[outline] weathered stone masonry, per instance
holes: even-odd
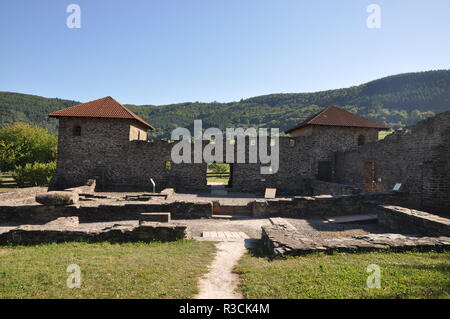
[[[387,136],[384,140],[368,144],[347,152],[339,152],[336,157],[336,181],[340,183],[351,184],[363,189],[366,178],[365,166],[368,161],[373,162],[375,170],[376,191],[388,191],[397,183],[403,183],[403,190],[409,193],[409,206],[414,207],[428,211],[446,214],[450,211],[450,112],[446,112],[420,122],[416,125]]]
[[[150,177],[156,180],[157,190],[172,186],[178,190],[197,190],[206,188],[206,163],[178,164],[171,162],[171,151],[174,144],[163,140],[146,141],[133,139],[137,134],[130,131],[131,121],[123,119],[60,118],[56,177],[53,182],[53,188],[65,188],[81,185],[91,178],[95,178],[100,189],[142,188],[151,189]],[[232,189],[238,191],[263,192],[266,187],[277,187],[278,192],[308,194],[312,192],[310,181],[317,177],[319,162],[329,162],[332,168],[334,161],[334,151],[357,148],[357,138],[362,134],[373,134],[369,129],[332,127],[316,129],[315,133],[309,136],[283,137],[279,138],[279,171],[275,174],[260,174],[261,163],[248,163],[248,156],[246,156],[247,163],[233,163],[232,178]],[[76,125],[82,128],[81,136],[73,136],[73,129]],[[228,145],[231,141],[224,139],[224,152]],[[249,143],[247,139],[246,144],[246,155],[249,151]],[[334,175],[334,171],[330,171],[330,179]],[[170,162],[170,170],[166,165]],[[238,149],[235,144],[234,151]]]
[[[450,208],[450,112],[444,112],[432,118],[422,121],[416,125],[388,136],[382,141],[375,141],[379,128],[352,126],[351,121],[344,126],[336,125],[336,119],[330,119],[330,125],[318,125],[302,127],[296,136],[279,138],[279,171],[274,174],[261,174],[260,168],[268,164],[248,163],[249,141],[246,145],[246,163],[232,163],[232,190],[237,191],[262,193],[267,186],[277,188],[278,194],[287,193],[298,195],[329,194],[353,194],[362,191],[390,191],[396,183],[401,183],[404,191],[409,193],[408,206],[434,212],[447,213]],[[108,97],[100,100],[110,104],[129,118],[99,118],[97,113],[88,117],[69,115],[70,109],[62,110],[59,116],[59,134],[57,164],[57,173],[50,188],[59,189],[82,185],[89,179],[97,179],[98,189],[127,190],[152,190],[151,178],[155,181],[157,191],[170,187],[179,191],[206,190],[206,163],[176,164],[171,161],[171,151],[174,144],[163,140],[147,141],[147,130],[150,126]],[[94,101],[95,107],[91,110],[86,108],[90,103],[83,104],[83,112],[97,111],[99,101]],[[109,106],[100,110],[109,116]],[[328,109],[334,112],[345,112],[334,107]],[[224,151],[231,141],[224,139]],[[203,141],[203,146],[210,142]]]

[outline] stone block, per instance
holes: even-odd
[[[79,195],[77,192],[63,191],[51,191],[44,193],[40,193],[36,195],[36,202],[46,205],[53,206],[70,205],[78,203],[79,199]]]

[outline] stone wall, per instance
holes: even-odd
[[[448,213],[450,207],[450,112],[445,112],[422,121],[416,125],[389,135],[383,140],[376,143],[371,143],[350,151],[336,153],[336,182],[354,185],[364,190],[367,185],[366,179],[369,175],[365,168],[368,161],[374,161],[376,187],[378,191],[390,191],[396,183],[403,183],[403,190],[410,193],[408,206],[438,213]]]
[[[368,161],[373,162],[375,191],[389,191],[397,183],[402,183],[405,190],[411,194],[408,206],[438,213],[445,213],[450,210],[450,111],[420,122],[414,126],[388,136],[382,141],[376,142],[374,131],[362,128],[334,127],[315,127],[308,136],[284,137],[279,138],[279,168],[276,174],[261,174],[260,168],[267,165],[259,162],[253,163],[249,161],[249,154],[255,153],[246,141],[246,163],[239,163],[229,160],[232,165],[232,190],[237,191],[263,193],[266,187],[277,188],[277,194],[313,195],[322,192],[333,194],[357,192],[349,187],[320,183],[311,184],[311,180],[318,180],[319,165],[329,166],[329,176],[324,181],[354,186],[368,192],[366,170]],[[151,177],[156,183],[156,192],[168,187],[177,191],[206,190],[206,163],[188,164],[184,163],[178,164],[171,162],[172,143],[160,140],[150,141],[136,140],[138,128],[130,128],[132,124],[129,120],[109,119],[72,119],[60,118],[56,177],[52,183],[52,190],[82,185],[90,178],[96,178],[99,190],[152,190]],[[73,128],[76,124],[82,127],[81,136],[73,136]],[[365,135],[367,144],[358,147],[358,135]],[[225,139],[223,150],[230,146],[230,141]]]
[[[420,237],[408,235],[384,233],[380,234],[371,234],[359,236],[332,238],[323,239],[312,237],[307,233],[300,232],[291,224],[282,218],[271,218],[272,225],[262,227],[262,241],[268,249],[271,256],[276,257],[290,255],[302,255],[317,252],[332,253],[336,252],[355,253],[359,252],[382,251],[392,250],[397,252],[410,250],[417,251],[437,251],[441,252],[450,250],[450,237],[446,236],[432,237]]]
[[[311,180],[311,187],[313,191],[313,195],[319,195],[323,194],[330,195],[339,195],[356,194],[361,193],[361,189],[351,185],[342,184],[322,181],[318,180]]]
[[[97,179],[98,190],[137,190],[151,190],[150,177],[156,181],[157,191],[170,186],[178,191],[206,189],[206,163],[188,164],[184,163],[178,164],[171,162],[171,151],[174,144],[163,140],[148,141],[138,140],[138,130],[129,120],[109,119],[76,119],[60,118],[59,123],[59,133],[57,163],[57,173],[51,185],[51,189],[60,189],[82,185],[89,179]],[[234,191],[256,192],[263,193],[266,187],[276,187],[279,193],[312,194],[308,180],[317,178],[319,161],[329,162],[332,168],[334,164],[334,152],[351,149],[357,147],[358,135],[367,135],[367,140],[373,140],[374,131],[369,129],[341,127],[316,127],[310,136],[282,137],[279,140],[280,167],[276,174],[261,174],[260,168],[268,164],[252,163],[249,159],[249,154],[254,154],[247,139],[245,145],[246,163],[235,163],[234,159],[227,162],[233,165],[232,174],[232,187]],[[236,160],[237,145],[231,145],[229,140],[224,140],[224,151],[229,147],[233,147]],[[74,136],[74,126],[81,126],[81,136]],[[330,171],[330,178],[334,177],[334,171]],[[224,153],[223,163],[227,161]]]
[[[112,205],[82,206],[76,205],[60,206],[28,205],[8,205],[0,206],[0,223],[32,224],[33,223],[42,224],[61,217],[77,216],[80,222],[91,222],[129,220],[138,220],[141,212],[170,212],[172,219],[182,219],[209,218],[212,214],[212,202],[191,202],[151,203],[142,203],[118,205]]]
[[[177,190],[190,189],[201,189],[206,187],[206,164],[187,164],[177,165],[172,163],[169,170],[166,163],[171,161],[171,149],[173,144],[166,141],[160,140],[149,142],[142,140],[137,140],[137,128],[133,127],[131,121],[116,119],[76,119],[60,118],[59,125],[57,163],[57,173],[51,184],[51,189],[62,189],[82,185],[89,179],[97,179],[97,190],[126,190],[130,189],[151,191],[153,186],[150,181],[152,177],[156,184],[156,192],[168,187],[177,187]],[[81,126],[81,136],[73,136],[73,126]]]
[[[377,213],[378,217],[378,223],[393,231],[398,231],[406,233],[434,236],[450,236],[450,219],[445,218],[424,212],[397,206],[376,205],[372,211]]]
[[[41,226],[29,225],[24,225],[5,233],[0,234],[0,245],[32,245],[46,243],[53,243],[79,241],[94,242],[101,242],[106,241],[115,243],[120,242],[140,242],[163,241],[174,241],[185,238],[189,238],[190,234],[187,226],[170,224],[171,223],[145,223],[137,227],[130,225],[116,225],[102,229],[80,229],[76,227],[57,227],[45,225]]]
[[[283,199],[275,199],[257,200],[252,203],[252,208],[253,216],[258,217],[271,217],[275,216],[280,217],[303,218],[319,218],[327,216],[334,216],[360,214],[368,213],[366,202],[373,202],[386,204],[401,205],[405,202],[406,193],[390,192],[380,193],[363,193],[351,195],[341,195],[333,196],[329,195],[306,197],[297,196],[293,198]]]

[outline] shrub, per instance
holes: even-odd
[[[210,167],[208,167],[211,172],[218,173],[226,173],[230,171],[230,165],[228,164],[217,163],[213,163],[208,166]]]
[[[23,123],[15,123],[2,128],[0,128],[0,171],[7,171],[12,170],[17,166],[23,166],[28,163],[40,162],[41,163],[47,163],[55,160],[57,140],[56,137],[50,134],[43,128]]]
[[[23,166],[17,166],[13,174],[13,178],[14,178],[19,187],[30,186],[43,186],[48,185],[54,175],[56,171],[56,162],[43,163],[35,162],[33,163],[28,163]]]

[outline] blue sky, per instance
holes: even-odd
[[[109,95],[123,103],[144,104],[165,104],[188,101],[215,101],[226,102],[264,94],[287,92],[307,92],[352,86],[385,76],[399,73],[437,69],[450,69],[450,0],[347,0],[343,1],[319,0],[116,0],[1,0],[0,5],[0,91],[9,91],[86,101]],[[73,2],[81,7],[81,29],[70,29],[66,26],[67,6]],[[368,4],[377,3],[381,8],[381,29],[369,29],[366,24]]]

